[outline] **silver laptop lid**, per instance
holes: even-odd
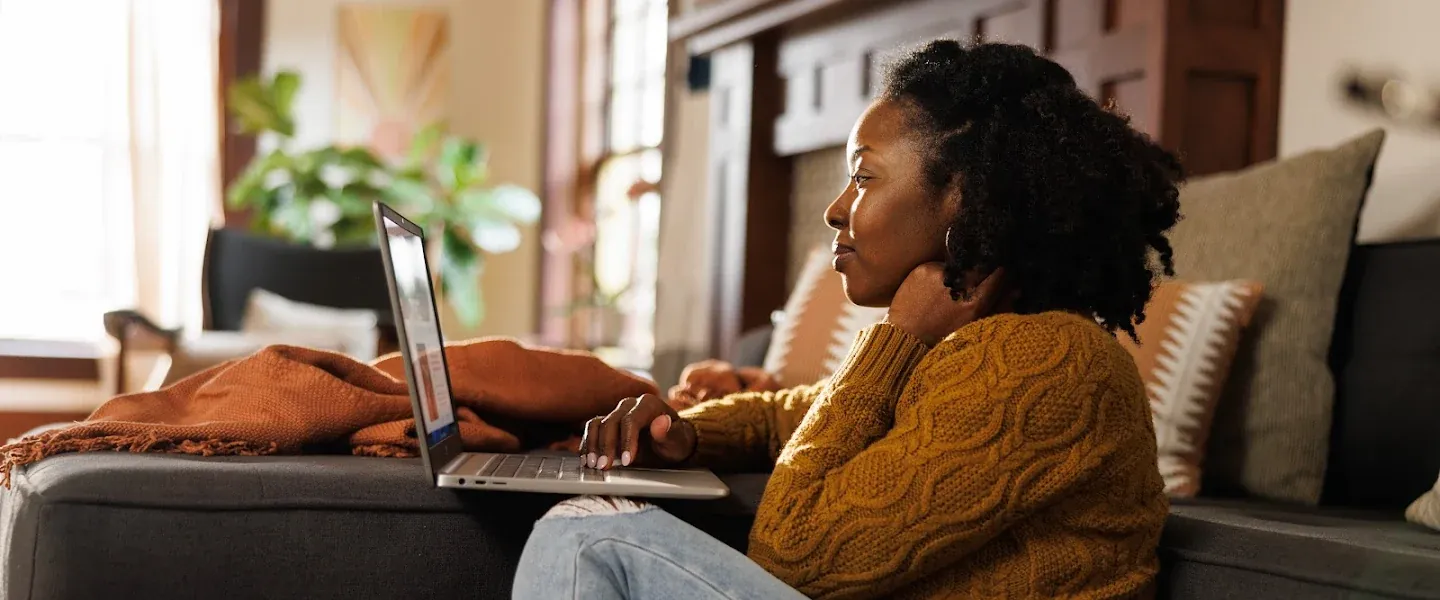
[[[407,366],[405,370],[422,458],[432,478],[463,450],[456,420],[447,365],[443,352],[443,341],[426,254],[425,239],[421,228],[386,205],[376,202],[374,210],[401,353]]]

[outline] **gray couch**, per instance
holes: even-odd
[[[120,597],[151,598],[503,598],[531,523],[558,498],[516,494],[461,494],[429,488],[417,461],[339,456],[212,458],[117,454],[89,454],[54,457],[17,472],[13,487],[0,495],[1,590],[8,599]],[[1294,508],[1237,499],[1208,499],[1175,503],[1162,542],[1161,598],[1440,598],[1440,535],[1402,521],[1402,507],[1432,485],[1440,464],[1440,310],[1440,241],[1360,247],[1352,258],[1332,355],[1339,388],[1326,507]],[[723,501],[669,503],[671,510],[736,547],[742,547],[765,480],[764,474],[727,475],[734,494]],[[765,331],[748,338],[745,362],[756,362],[767,344]]]

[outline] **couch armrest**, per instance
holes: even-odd
[[[126,309],[108,312],[103,315],[105,329],[108,335],[117,341],[118,345],[115,394],[122,394],[127,390],[126,371],[126,361],[130,351],[159,350],[168,354],[173,353],[180,333],[179,329],[169,329],[161,327],[136,310]]]

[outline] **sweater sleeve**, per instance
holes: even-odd
[[[1001,319],[987,319],[961,329],[926,355],[922,342],[885,323],[861,332],[844,365],[817,396],[816,403],[778,459],[751,533],[750,555],[759,565],[811,598],[882,597],[958,561],[1067,492],[1090,481],[1115,445],[1106,441],[1107,415],[1094,375],[1087,373],[1095,350],[1084,335],[1058,335],[1054,328],[1020,325]],[[914,388],[896,404],[910,377]]]
[[[728,471],[770,471],[780,452],[800,423],[822,386],[818,384],[771,392],[739,393],[702,403],[681,412],[681,416],[696,426],[698,440],[692,464]]]

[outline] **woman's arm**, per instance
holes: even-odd
[[[1088,483],[1116,447],[1117,429],[1134,420],[1116,394],[1105,388],[1108,371],[1098,364],[1099,336],[1062,329],[1090,326],[1078,319],[1056,317],[1037,324],[1008,314],[968,325],[925,356],[924,343],[893,326],[881,324],[861,332],[844,366],[831,380],[777,462],[751,533],[750,556],[772,573],[811,597],[882,596],[951,564],[1072,489]],[[894,406],[914,368],[918,394]]]
[[[799,425],[822,386],[818,384],[768,392],[740,393],[705,402],[680,412],[681,417],[695,426],[698,443],[691,463],[721,470],[770,470],[781,450]]]

